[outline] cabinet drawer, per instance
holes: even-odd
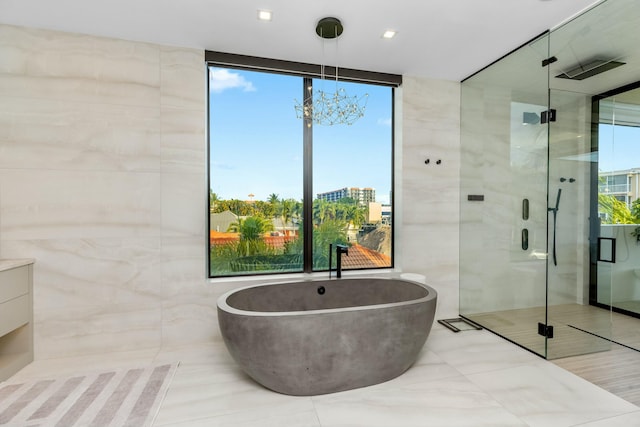
[[[29,268],[25,266],[11,269],[0,272],[0,304],[4,302],[25,294],[29,293]]]
[[[30,321],[30,295],[24,295],[3,303],[0,303],[0,337],[14,330]]]

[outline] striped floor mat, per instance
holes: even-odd
[[[0,384],[0,426],[43,427],[76,427],[80,426],[101,427],[147,427],[151,425],[169,386],[178,364],[174,363],[152,367],[106,372],[68,378],[37,380],[19,383],[4,382]]]

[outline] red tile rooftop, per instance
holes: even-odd
[[[227,244],[239,240],[239,233],[225,232],[219,232],[211,230],[210,233],[210,241],[211,245],[218,245]],[[296,236],[265,236],[264,241],[270,246],[274,248],[279,249],[283,248],[286,242],[292,241],[296,239]]]
[[[211,245],[218,245],[230,243],[239,240],[239,233],[224,232],[220,232],[212,230],[210,232],[210,241]]]
[[[372,268],[391,267],[391,258],[388,256],[360,245],[358,244],[353,244],[348,251],[348,256],[342,255],[342,269],[359,268]]]
[[[391,267],[391,257],[357,244],[353,244],[349,248],[348,256],[342,255],[342,269],[378,268],[387,267]],[[218,245],[227,244],[239,240],[239,234],[213,231],[210,231],[210,240],[212,245]],[[291,241],[295,240],[296,236],[265,236],[265,242],[270,246],[278,249],[283,248],[285,243]]]

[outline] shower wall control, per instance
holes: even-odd
[[[522,202],[522,219],[524,220],[528,220],[529,218],[529,199],[525,198]]]
[[[521,237],[521,246],[524,251],[528,250],[529,245],[528,228],[527,230],[526,228],[522,230]]]

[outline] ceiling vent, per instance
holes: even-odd
[[[557,75],[556,78],[561,78],[573,80],[583,80],[625,64],[626,63],[612,60],[594,59],[583,65],[580,65],[570,70]]]

